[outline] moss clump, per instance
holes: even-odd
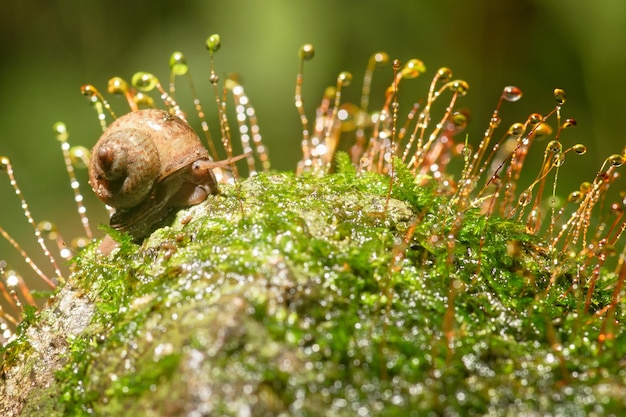
[[[342,172],[322,177],[263,174],[226,188],[203,204],[178,213],[171,226],[159,229],[139,247],[119,236],[121,248],[107,257],[97,255],[93,245],[76,258],[72,276],[51,305],[22,329],[21,336],[7,348],[1,390],[3,409],[13,416],[23,407],[24,415],[110,415],[174,416],[179,415],[346,415],[424,415],[427,411],[445,415],[499,415],[548,412],[558,415],[608,414],[626,406],[626,377],[621,366],[616,372],[617,349],[601,351],[596,342],[603,321],[581,311],[577,292],[566,293],[568,268],[556,278],[538,239],[524,233],[519,224],[482,216],[476,210],[458,214],[447,200],[426,187],[417,187],[401,165],[389,199],[389,177],[372,174],[358,175],[341,161]],[[59,359],[35,372],[48,376],[20,395],[6,391],[20,372],[25,372],[24,382],[34,377],[27,370],[52,353]],[[608,280],[596,290],[594,301],[599,307],[609,300]],[[54,348],[35,342],[45,334],[55,336]],[[79,323],[70,329],[67,320]]]

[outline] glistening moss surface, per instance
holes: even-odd
[[[119,251],[108,257],[97,256],[93,247],[77,258],[69,287],[94,304],[93,318],[81,333],[67,337],[66,364],[55,375],[51,388],[35,390],[26,402],[25,415],[36,415],[43,407],[49,415],[297,415],[422,415],[426,410],[447,415],[504,415],[508,412],[549,411],[557,415],[605,415],[626,408],[623,333],[600,349],[596,341],[603,320],[582,313],[580,291],[570,292],[572,266],[563,265],[554,276],[548,257],[536,238],[525,234],[518,224],[484,217],[471,210],[460,216],[444,197],[436,197],[428,187],[418,187],[401,165],[388,203],[389,177],[366,174],[357,176],[343,160],[341,173],[318,178],[288,174],[261,175],[224,189],[202,205],[180,212],[170,227],[159,229],[141,247],[124,240]],[[33,356],[26,334],[10,347],[5,369]],[[595,294],[594,307],[600,308],[609,302],[612,275],[607,273]],[[28,326],[35,330],[42,324],[34,317]]]

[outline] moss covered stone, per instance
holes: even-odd
[[[596,341],[602,321],[581,311],[578,293],[566,293],[568,268],[555,275],[541,243],[514,223],[486,217],[471,209],[459,214],[449,202],[426,187],[418,187],[400,166],[389,198],[389,177],[356,173],[346,166],[341,173],[320,177],[265,173],[223,189],[202,204],[179,212],[172,221],[138,246],[123,236],[114,236],[121,246],[107,257],[97,254],[95,244],[76,257],[68,282],[40,313],[24,320],[16,340],[6,347],[0,390],[2,415],[60,416],[65,415],[217,416],[420,415],[512,415],[550,412],[554,415],[607,415],[626,407],[626,379],[618,348],[605,344],[601,350]],[[596,303],[606,305],[609,283],[596,291]]]

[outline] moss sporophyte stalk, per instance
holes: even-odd
[[[10,159],[3,157],[0,162],[51,266],[38,266],[2,228],[0,233],[24,256],[25,264],[53,289],[40,309],[20,274],[2,264],[0,281],[3,361],[0,394],[2,415],[169,415],[294,415],[399,415],[619,415],[626,407],[626,334],[622,328],[626,253],[623,242],[625,198],[619,174],[626,150],[617,150],[576,190],[561,190],[557,179],[587,148],[562,139],[577,122],[562,115],[566,97],[564,90],[554,89],[555,107],[501,129],[501,113],[523,96],[519,87],[505,86],[480,141],[464,135],[469,113],[456,107],[470,87],[447,67],[439,68],[414,103],[403,103],[398,94],[406,83],[420,82],[428,71],[417,58],[401,63],[378,51],[368,60],[359,104],[342,102],[342,91],[355,81],[349,72],[341,72],[309,122],[303,103],[304,64],[315,55],[311,44],[301,47],[294,102],[302,124],[302,157],[294,172],[272,172],[254,109],[235,76],[221,80],[213,62],[221,43],[218,35],[208,38],[210,72],[220,124],[211,130],[182,52],[171,54],[169,87],[151,73],[137,72],[130,83],[117,76],[108,81],[108,93],[121,96],[135,115],[147,108],[163,108],[161,122],[195,126],[207,143],[201,157],[211,161],[216,188],[191,189],[199,181],[195,168],[182,175],[162,171],[142,190],[148,197],[112,208],[112,223],[93,234],[74,171],[97,157],[109,172],[100,176],[122,188],[130,159],[112,147],[91,156],[85,148],[69,146],[67,127],[59,122],[53,129],[61,144],[85,236],[66,246],[52,222],[35,222],[18,186]],[[123,117],[93,85],[81,88],[95,109],[103,132]],[[389,80],[381,109],[369,111],[373,73]],[[195,100],[191,109],[183,110],[174,96],[181,78],[186,80]],[[535,152],[544,156],[537,172],[525,167],[526,156]],[[144,233],[134,234],[119,226],[120,211]],[[159,184],[176,179],[179,188],[162,192]],[[57,259],[70,259],[69,272]],[[61,252],[48,249],[50,237]],[[136,122],[136,131],[152,122]]]

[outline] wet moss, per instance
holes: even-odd
[[[298,177],[287,173],[263,174],[226,188],[201,205],[179,212],[170,226],[158,230],[140,246],[116,234],[121,247],[109,256],[97,255],[94,244],[77,257],[68,283],[45,310],[26,321],[17,340],[6,348],[2,382],[3,406],[10,416],[22,408],[22,415],[117,415],[298,415],[422,415],[427,412],[445,415],[503,415],[530,412],[558,415],[608,414],[625,407],[626,391],[621,330],[600,348],[597,341],[603,320],[581,310],[580,292],[565,291],[571,284],[566,267],[556,277],[541,243],[515,223],[483,216],[477,211],[456,212],[453,205],[428,186],[418,186],[401,163],[389,197],[390,177],[357,173],[340,156],[336,175]],[[33,388],[10,396],[7,388],[20,372],[26,372],[48,355],[55,355],[56,361],[38,370],[46,379],[30,377]],[[609,273],[599,285],[592,300],[596,310],[608,305],[612,288]],[[41,340],[55,340],[54,348],[32,348]],[[79,326],[59,325],[63,321],[79,321]]]

